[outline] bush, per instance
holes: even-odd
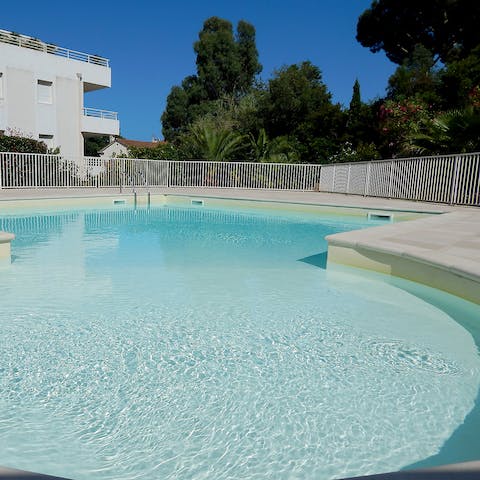
[[[159,142],[150,147],[135,147],[133,146],[129,148],[129,157],[132,158],[146,159],[165,160],[179,160],[179,151],[173,144],[164,142]]]
[[[48,149],[45,143],[30,138],[14,135],[15,136],[5,135],[0,135],[0,152],[7,152],[30,153],[38,153],[43,154],[47,153]]]

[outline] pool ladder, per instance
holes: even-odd
[[[138,200],[138,196],[136,188],[136,183],[133,178],[129,173],[125,172],[124,173],[125,178],[129,181],[131,187],[132,187],[134,198],[134,206],[135,210],[137,208]],[[147,182],[144,174],[140,171],[141,172],[136,172],[141,178],[143,180],[144,186],[148,189],[148,182]],[[151,202],[151,194],[150,190],[148,190],[147,191],[147,207],[150,208]],[[122,194],[122,184],[120,187],[120,191]]]

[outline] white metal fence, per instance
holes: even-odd
[[[0,189],[29,188],[113,187],[122,189],[144,187],[184,187],[266,189],[329,192],[455,204],[480,205],[480,153],[338,164],[319,165],[196,161],[169,161],[95,157],[67,158],[57,155],[0,153]]]
[[[201,187],[294,190],[310,191],[315,189],[320,177],[320,165],[257,163],[190,161],[168,161],[137,159],[93,157],[71,158],[71,159],[56,155],[5,153],[0,153],[0,189],[12,188],[113,187],[121,188],[150,187]]]
[[[322,165],[320,181],[320,191],[339,193],[443,203],[471,205],[480,206],[480,153],[436,156],[337,164]]]

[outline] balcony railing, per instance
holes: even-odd
[[[83,108],[83,115],[89,117],[101,118],[103,119],[118,120],[118,113],[116,112],[98,109],[92,108]]]
[[[34,38],[8,31],[0,29],[0,42],[18,46],[70,59],[84,62],[105,67],[109,67],[109,60],[100,56],[88,54],[68,49],[44,42]]]

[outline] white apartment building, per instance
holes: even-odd
[[[59,148],[62,155],[71,156],[84,156],[84,137],[100,135],[119,135],[119,123],[117,113],[84,106],[84,96],[87,92],[111,86],[111,71],[108,59],[71,50],[43,42],[37,39],[0,29],[0,133],[18,132],[26,136],[43,141],[50,149]]]

